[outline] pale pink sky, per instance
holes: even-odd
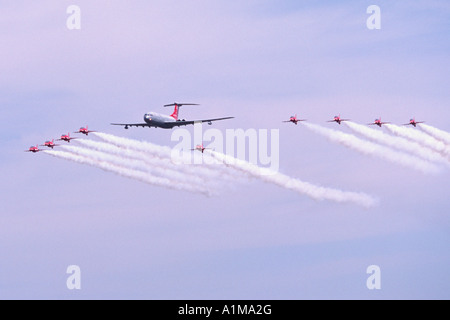
[[[0,298],[108,298],[201,299],[404,298],[450,298],[448,169],[437,176],[429,176],[335,145],[300,126],[280,123],[294,113],[314,123],[349,132],[345,127],[324,122],[338,113],[364,124],[378,117],[401,124],[413,117],[450,132],[449,56],[450,6],[444,1],[381,1],[382,30],[369,31],[366,27],[368,2],[346,1],[336,4],[328,0],[316,5],[300,1],[75,1],[45,1],[36,3],[17,1],[0,4],[0,62],[1,144],[3,155],[0,160],[2,202],[0,220]],[[213,124],[216,129],[239,128],[280,129],[280,171],[305,181],[346,190],[367,192],[380,198],[380,206],[368,210],[355,206],[316,201],[260,181],[245,183],[212,198],[147,185],[89,167],[37,154],[22,153],[27,147],[87,125],[92,129],[173,147],[170,130],[140,129],[125,130],[108,125],[112,122],[141,122],[143,114],[151,110],[165,112],[161,105],[183,100],[202,104],[198,107],[181,109],[185,119],[235,115],[235,120]],[[365,287],[367,266],[377,263],[383,271],[383,290],[374,293]],[[73,263],[82,269],[82,290],[76,293],[66,289],[66,268]],[[66,7],[72,3],[81,7],[82,27],[80,31],[66,29]]]

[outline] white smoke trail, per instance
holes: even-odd
[[[129,168],[135,170],[146,171],[153,174],[155,173],[153,168],[148,168],[143,161],[132,159],[126,159],[113,155],[76,146],[61,146],[62,149],[68,152],[98,161],[108,162],[121,167],[125,168]]]
[[[106,161],[98,160],[64,151],[46,150],[44,153],[60,158],[100,168],[101,170],[112,172],[122,176],[126,177],[153,185],[160,186],[172,189],[201,193],[209,196],[210,194],[209,190],[205,189],[201,190],[186,184],[176,183],[167,178],[160,177],[156,177],[142,171],[125,168],[115,164],[110,163]]]
[[[386,124],[385,127],[392,133],[398,136],[401,136],[411,140],[419,143],[424,146],[429,148],[439,153],[448,159],[450,159],[450,147],[443,142],[423,132],[409,128],[399,126],[390,124]]]
[[[79,140],[76,142],[96,151],[112,154],[119,157],[124,157],[128,159],[127,162],[132,161],[140,161],[140,163],[138,162],[142,169],[147,171],[156,173],[162,176],[166,176],[172,179],[196,184],[199,185],[210,184],[212,179],[206,179],[199,175],[195,174],[186,174],[181,171],[170,162],[164,159],[147,155],[142,152],[118,147],[114,145],[102,142],[87,140]]]
[[[238,179],[242,181],[242,175],[240,178],[222,166],[215,164],[210,165],[206,162],[202,162],[202,166],[195,165],[190,165],[192,162],[190,156],[190,154],[188,159],[173,153],[171,148],[154,144],[149,142],[130,139],[99,132],[92,133],[102,140],[120,148],[138,151],[161,159],[165,159],[168,166],[171,165],[178,170],[183,172],[197,175],[205,178],[212,179],[229,180],[234,181]]]
[[[386,134],[382,131],[373,129],[366,126],[362,125],[352,122],[344,122],[345,125],[349,127],[352,131],[365,137],[375,142],[381,143],[387,146],[391,147],[395,149],[400,149],[420,157],[425,160],[438,163],[442,163],[450,167],[450,161],[444,157],[440,154],[430,149],[424,147],[418,143],[409,140],[399,136],[393,136]]]
[[[132,149],[145,152],[164,159],[171,159],[172,149],[168,147],[156,145],[152,143],[144,141],[139,141],[131,139],[116,136],[109,134],[98,132],[91,133],[106,142],[107,142],[122,148]]]
[[[376,204],[376,200],[372,197],[363,193],[347,192],[336,189],[322,187],[298,180],[277,172],[274,172],[267,168],[262,168],[243,160],[240,160],[227,155],[212,151],[205,151],[225,164],[235,169],[246,173],[267,182],[275,184],[281,187],[295,191],[301,194],[306,195],[316,200],[329,200],[339,202],[341,203],[346,202],[354,203],[368,208],[373,206]]]
[[[422,123],[423,124],[418,124],[418,127],[425,132],[435,138],[443,142],[448,145],[450,145],[450,133],[439,129],[432,126],[427,125]]]
[[[396,151],[384,146],[361,139],[353,135],[344,133],[339,131],[323,127],[313,124],[304,122],[304,126],[312,131],[328,138],[330,141],[335,142],[362,153],[366,155],[369,155],[381,158],[388,161],[426,173],[431,173],[435,174],[439,172],[439,168],[435,165],[423,160],[401,152]]]
[[[210,195],[211,191],[205,181],[185,183],[179,181],[187,176],[176,171],[177,176],[168,175],[168,171],[174,174],[173,170],[167,170],[168,167],[175,167],[177,171],[181,167],[166,160],[172,156],[170,148],[162,147],[145,142],[117,137],[101,133],[95,135],[109,139],[107,143],[85,140],[77,142],[86,147],[67,146],[63,147],[70,152],[54,151],[47,151],[50,155],[86,164],[119,174],[123,176],[160,186]],[[330,200],[338,202],[351,202],[367,207],[375,205],[376,201],[371,197],[363,193],[346,192],[335,189],[321,187],[306,183],[252,164],[247,162],[223,155],[222,159],[217,152],[213,157],[220,165],[226,159],[226,170],[232,170],[234,175],[238,173],[258,178],[298,192],[309,196],[317,200]],[[161,177],[152,176],[147,172],[160,173]],[[238,165],[230,165],[229,159],[234,159]],[[214,166],[221,169],[222,171],[224,166]],[[161,168],[154,164],[162,165]],[[212,152],[206,152],[211,156]],[[188,175],[187,179],[192,178]]]
[[[162,178],[167,178],[175,184],[184,185],[184,189],[189,188],[193,189],[193,190],[202,192],[207,190],[212,193],[209,188],[209,184],[202,180],[200,180],[195,177],[187,177],[178,172],[146,164],[144,161],[135,159],[128,159],[118,156],[98,151],[72,146],[62,146],[67,150],[72,153],[96,160],[101,161],[108,162],[121,167],[145,171],[153,176],[157,175]]]

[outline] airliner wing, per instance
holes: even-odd
[[[166,128],[172,128],[182,126],[191,125],[197,123],[202,123],[206,122],[210,123],[214,121],[218,121],[222,120],[231,119],[235,117],[223,117],[225,118],[206,119],[202,120],[186,121],[182,121],[164,122],[159,125],[158,124],[152,125],[151,125],[147,123],[111,123],[111,125],[123,126],[126,130],[130,127],[152,127],[159,128],[157,127]]]
[[[168,123],[166,123],[166,125],[170,125],[172,127],[176,127],[180,126],[191,125],[197,123],[203,123],[207,122],[209,123],[214,121],[218,121],[230,119],[232,119],[235,117],[225,117],[223,118],[208,119],[189,121],[179,121]]]
[[[154,125],[150,125],[147,123],[137,123],[129,124],[131,123],[126,124],[118,123],[111,123],[111,125],[124,126],[125,128],[132,127],[156,127],[154,128],[158,127]]]

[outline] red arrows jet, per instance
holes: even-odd
[[[38,145],[34,146],[31,146],[28,151],[27,149],[25,152],[29,152],[36,153],[41,151],[43,151],[39,149],[38,146]]]
[[[88,130],[88,126],[84,127],[82,127],[76,132],[73,133],[81,133],[86,135],[87,137],[88,135],[88,134],[92,132],[96,132],[97,131],[92,131]]]
[[[369,123],[368,125],[376,125],[380,127],[382,127],[383,124],[388,124],[391,122],[382,122],[381,120],[381,116],[379,119],[375,119],[373,123]]]
[[[45,146],[51,148],[52,150],[55,146],[59,146],[54,143],[54,139],[51,140],[53,141],[47,141],[44,143],[45,144],[40,146]]]
[[[420,122],[415,121],[415,118],[411,119],[410,118],[410,122],[406,124],[402,124],[405,125],[411,125],[415,127],[416,127],[416,125],[420,123],[424,123],[424,121]]]
[[[335,122],[339,124],[340,126],[341,122],[346,121],[350,121],[350,119],[341,119],[340,115],[336,116],[335,116],[333,120],[326,121],[329,122]]]
[[[291,122],[295,124],[296,126],[298,122],[303,121],[308,121],[305,119],[297,119],[297,115],[293,116],[291,116],[289,120],[285,121],[282,121],[286,123]]]
[[[66,136],[66,134],[62,134],[60,139],[57,139],[57,141],[65,141],[71,143],[69,142],[73,139],[77,139],[78,138],[74,138],[70,137],[70,133],[69,132]]]
[[[199,145],[198,145],[194,148],[196,149],[190,149],[192,150],[196,150],[201,152],[204,153],[204,150],[207,149],[212,149],[210,148],[205,148],[203,145],[203,144]]]

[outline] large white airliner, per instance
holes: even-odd
[[[195,123],[202,123],[206,122],[211,125],[213,121],[218,121],[222,120],[231,119],[235,117],[228,117],[187,121],[184,119],[179,119],[179,108],[184,105],[197,105],[199,104],[187,103],[174,103],[172,104],[164,105],[164,107],[174,106],[174,111],[170,116],[153,112],[145,113],[144,118],[145,123],[111,123],[111,125],[115,125],[124,126],[125,130],[131,127],[151,127],[169,129],[180,126],[191,125]]]

